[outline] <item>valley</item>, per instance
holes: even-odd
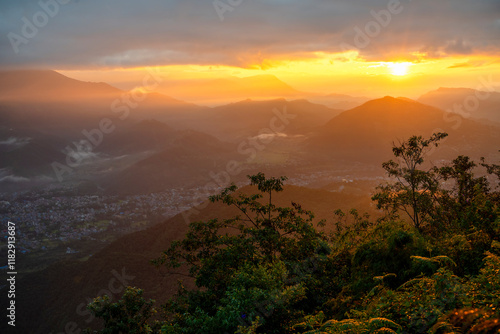
[[[368,212],[373,219],[383,214],[371,199],[378,185],[392,181],[380,166],[391,157],[391,146],[416,134],[427,136],[440,130],[450,134],[438,148],[428,153],[426,168],[446,165],[460,153],[491,162],[499,161],[500,128],[485,110],[480,119],[446,111],[444,106],[425,96],[421,99],[425,104],[406,98],[385,97],[370,99],[331,94],[323,98],[306,96],[293,89],[293,98],[246,99],[219,106],[200,106],[154,93],[149,93],[125,114],[114,113],[110,106],[126,93],[103,83],[83,83],[50,71],[30,71],[20,73],[0,73],[0,219],[16,222],[19,278],[26,288],[19,293],[18,300],[25,313],[19,316],[27,326],[25,331],[33,331],[26,319],[33,317],[40,322],[39,332],[71,325],[81,329],[98,325],[84,308],[84,302],[106,287],[113,273],[123,271],[151,295],[163,302],[174,295],[176,276],[166,276],[148,263],[188,230],[190,223],[227,216],[234,212],[206,200],[234,183],[245,192],[249,191],[247,175],[263,172],[268,176],[287,176],[285,191],[276,201],[283,206],[298,202],[326,222],[325,231],[333,233],[336,219],[335,210]],[[67,98],[63,102],[50,98],[62,88]],[[258,77],[255,81],[269,80],[268,86],[277,85],[275,77]],[[71,298],[53,293],[58,290],[75,292]],[[2,90],[14,76],[17,84]],[[7,230],[0,230],[0,239],[7,239]],[[242,87],[235,87],[234,95],[242,94]],[[6,274],[6,267],[0,266],[2,280]],[[0,254],[5,255],[8,248],[2,245]],[[107,128],[99,127],[103,120],[109,123]],[[346,108],[336,110],[328,105]],[[37,311],[43,305],[44,312]]]

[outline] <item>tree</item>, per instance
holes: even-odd
[[[451,165],[439,168],[435,168],[436,173],[440,175],[445,181],[450,180],[454,180],[456,185],[449,191],[450,195],[456,199],[461,208],[463,208],[470,204],[474,197],[478,189],[480,192],[489,193],[489,185],[485,175],[477,178],[475,177],[473,171],[478,165],[467,156],[463,156],[461,155],[452,161]]]
[[[249,301],[269,300],[274,311],[273,317],[267,318],[261,315],[262,327],[267,333],[280,332],[275,322],[285,322],[294,313],[290,311],[280,312],[282,303],[289,305],[299,298],[304,291],[300,284],[313,280],[314,269],[307,266],[311,261],[318,268],[329,252],[326,236],[321,232],[317,231],[313,223],[314,217],[313,213],[292,202],[292,207],[277,207],[273,201],[275,193],[282,191],[285,177],[267,178],[263,173],[249,176],[250,185],[257,187],[258,193],[248,194],[239,191],[235,185],[228,187],[218,195],[210,197],[211,202],[221,202],[236,209],[236,216],[226,219],[214,219],[204,222],[195,222],[190,225],[188,233],[183,240],[173,242],[160,258],[152,262],[158,266],[165,266],[172,274],[180,267],[185,267],[200,289],[196,291],[181,291],[178,297],[169,304],[168,309],[177,320],[169,327],[171,331],[181,333],[191,333],[188,328],[197,323],[203,323],[205,332],[221,333],[225,330],[236,329],[239,324],[233,311],[242,305],[248,305]],[[321,298],[326,300],[324,295],[310,296],[304,307]],[[216,321],[222,314],[227,314],[224,321]],[[284,280],[273,276],[278,271]],[[321,271],[321,275],[327,276],[329,272]],[[261,277],[269,277],[267,284]],[[240,283],[244,276],[246,284]],[[316,226],[324,225],[321,220]],[[273,286],[279,282],[279,288]],[[312,288],[309,293],[315,293]]]
[[[435,196],[439,185],[436,181],[431,171],[425,171],[420,168],[424,162],[424,157],[428,150],[439,145],[439,141],[446,137],[447,133],[434,133],[429,139],[425,139],[421,136],[413,136],[407,140],[398,144],[394,144],[392,150],[394,155],[399,161],[390,160],[382,164],[388,176],[397,179],[394,183],[378,186],[379,192],[371,198],[377,202],[377,208],[390,211],[392,214],[396,214],[398,210],[404,211],[411,220],[416,228],[422,230],[423,218],[430,213],[430,209],[436,198]]]
[[[480,166],[486,167],[486,173],[481,176],[476,176],[475,171],[479,166],[467,156],[459,156],[450,163],[452,164],[441,167],[434,167],[434,174],[441,180],[445,182],[452,181],[452,185],[448,184],[440,187],[439,198],[439,208],[436,217],[447,224],[444,228],[451,229],[457,229],[463,232],[471,231],[471,228],[481,229],[488,233],[492,238],[496,237],[492,224],[498,214],[498,197],[493,191],[491,183],[485,175],[493,174],[489,168],[494,168],[484,163],[484,158]]]
[[[106,334],[117,334],[126,333],[143,334],[156,333],[155,329],[159,329],[159,324],[156,322],[151,322],[150,319],[156,312],[154,306],[154,300],[147,300],[142,297],[143,290],[137,288],[127,287],[121,299],[115,303],[111,303],[108,296],[99,297],[89,304],[88,308],[96,317],[104,320],[104,330],[95,333]]]

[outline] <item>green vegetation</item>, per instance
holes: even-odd
[[[239,213],[231,218],[192,223],[185,239],[174,242],[153,263],[174,273],[187,275],[196,282],[197,289],[189,290],[180,285],[177,296],[165,305],[155,308],[152,300],[142,299],[142,290],[129,288],[119,302],[111,303],[105,297],[96,299],[89,307],[106,325],[99,333],[202,333],[206,334],[241,333],[500,333],[500,205],[498,187],[500,166],[473,162],[469,157],[459,156],[448,166],[423,169],[426,150],[436,146],[447,134],[439,133],[428,139],[414,137],[393,147],[396,160],[384,163],[383,168],[396,181],[378,187],[378,193],[372,198],[387,215],[375,221],[353,209],[347,214],[339,210],[335,211],[336,222],[330,226],[323,221],[315,221],[314,214],[293,202],[290,207],[276,207],[272,195],[283,190],[284,177],[267,179],[262,173],[248,177],[258,192],[249,195],[242,193],[234,185],[209,199],[234,208]],[[473,174],[480,168],[484,171],[480,177]]]

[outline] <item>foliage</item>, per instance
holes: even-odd
[[[480,274],[478,275],[470,281],[470,293],[472,300],[472,306],[479,308],[488,309],[492,311],[497,317],[500,316],[500,257],[492,252],[486,252],[486,256],[484,260],[484,265],[481,269]]]
[[[305,321],[294,326],[297,329],[311,329],[317,327],[317,329],[310,330],[304,333],[309,334],[333,333],[358,334],[385,333],[400,333],[402,329],[400,325],[388,319],[382,318],[374,318],[366,320],[345,319],[340,321],[334,320],[330,320],[323,323],[324,317],[323,313],[321,311],[318,315],[309,317]]]
[[[449,310],[464,306],[462,298],[466,290],[460,279],[452,274],[449,270],[441,268],[435,274],[430,277],[426,277],[416,278],[405,283],[395,290],[384,290],[376,300],[376,302],[371,311],[374,314],[391,319],[398,319],[398,323],[404,327],[407,331],[414,333],[425,333],[437,320],[442,314]]]
[[[421,136],[414,136],[405,141],[393,146],[393,154],[399,161],[391,160],[382,164],[388,176],[395,178],[397,182],[390,184],[378,186],[379,192],[373,196],[373,200],[377,201],[377,207],[387,210],[394,214],[399,210],[404,211],[412,221],[414,225],[417,229],[421,229],[425,218],[429,215],[429,211],[434,201],[434,195],[436,191],[437,184],[427,171],[419,169],[424,162],[424,155],[432,146],[437,147],[440,140],[446,137],[447,133],[435,133],[429,139],[425,139]]]
[[[433,172],[436,178],[443,182],[452,180],[453,184],[449,188],[441,187],[439,190],[439,206],[436,211],[435,217],[433,223],[437,227],[449,230],[452,228],[454,233],[469,233],[481,230],[488,234],[492,238],[498,237],[499,233],[498,229],[491,224],[499,215],[498,205],[499,201],[490,184],[486,176],[487,174],[494,175],[495,169],[484,163],[480,165],[486,167],[486,175],[475,177],[474,170],[479,166],[467,156],[458,156],[451,164],[440,168],[434,167]]]
[[[493,316],[491,312],[479,309],[459,309],[451,312],[440,319],[431,329],[432,334],[442,333],[442,334],[460,333],[483,334],[495,334],[500,332],[500,319]]]
[[[154,300],[147,300],[142,297],[143,291],[137,288],[127,287],[121,299],[115,303],[111,303],[107,295],[95,299],[87,308],[93,312],[95,316],[104,320],[104,329],[96,333],[107,334],[120,334],[118,333],[142,334],[153,333],[158,326],[157,322],[151,322],[150,318],[157,312],[153,306]]]
[[[459,156],[449,164],[424,170],[426,152],[437,145],[447,134],[437,133],[427,140],[416,136],[393,147],[396,160],[384,163],[383,167],[394,183],[380,186],[373,199],[388,215],[376,221],[354,209],[348,212],[334,211],[329,235],[320,230],[326,223],[322,221],[315,222],[314,214],[293,201],[290,207],[275,206],[276,193],[282,191],[285,177],[267,178],[261,173],[248,177],[256,193],[241,192],[234,184],[209,200],[231,207],[236,214],[230,218],[219,217],[207,221],[191,223],[185,238],[174,242],[153,263],[159,267],[166,267],[171,274],[188,274],[195,282],[198,288],[188,291],[181,284],[177,295],[164,306],[165,315],[160,322],[150,320],[156,312],[152,301],[143,300],[141,289],[129,288],[118,303],[110,303],[106,296],[97,299],[89,307],[96,316],[104,320],[105,328],[101,333],[157,333],[180,334],[335,333],[498,333],[500,317],[500,217],[498,185],[500,166],[486,163],[484,159],[477,163],[464,156]],[[399,218],[399,212],[406,212],[409,222]]]
[[[323,302],[327,296],[315,293],[321,286],[332,286],[326,279],[335,268],[329,265],[327,256],[330,251],[326,236],[317,230],[313,224],[314,215],[294,202],[291,208],[276,207],[273,201],[274,194],[283,190],[284,177],[266,179],[263,173],[249,176],[251,185],[257,186],[258,194],[242,194],[234,185],[209,199],[214,202],[221,202],[238,210],[240,214],[232,218],[192,223],[185,239],[172,244],[162,257],[155,261],[155,265],[164,265],[170,270],[186,265],[200,290],[180,295],[177,301],[169,305],[168,310],[173,313],[178,333],[190,333],[189,328],[203,328],[204,333],[219,333],[223,331],[234,331],[242,321],[251,323],[260,315],[260,327],[269,333],[276,332],[269,329],[285,325],[297,314],[285,307],[304,298],[304,309],[312,309]],[[272,318],[265,313],[272,313]]]

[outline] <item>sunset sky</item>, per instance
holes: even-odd
[[[495,89],[500,91],[500,0],[351,0],[347,1],[303,0],[222,0],[218,1],[170,0],[141,1],[121,0],[44,0],[40,1],[4,0],[0,2],[0,60],[2,69],[23,68],[53,69],[73,78],[89,81],[104,81],[123,89],[131,89],[139,85],[145,74],[145,67],[159,66],[165,81],[172,85],[185,84],[187,80],[203,81],[231,76],[244,77],[270,73],[300,91],[325,94],[343,93],[373,97],[387,95],[415,97],[438,87],[460,87],[481,88],[481,81],[499,82]]]

